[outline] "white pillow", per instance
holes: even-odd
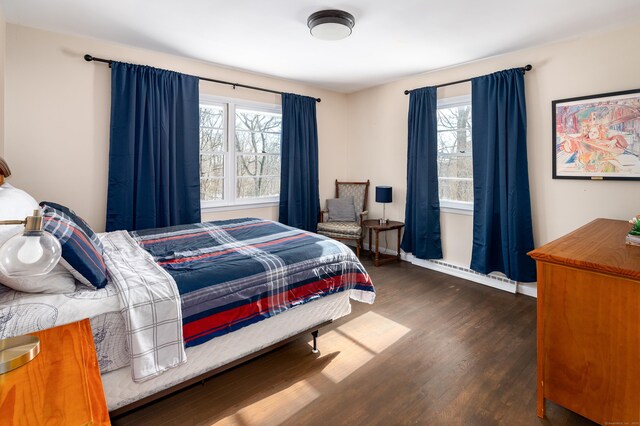
[[[44,275],[37,276],[17,277],[9,277],[0,272],[0,284],[18,291],[33,293],[71,293],[76,290],[75,279],[61,264],[57,264],[52,271]],[[15,226],[0,226],[0,246],[10,238],[18,233],[22,232],[23,225]]]
[[[0,220],[9,220],[18,219],[22,220],[27,216],[32,214],[34,210],[39,208],[37,201],[26,192],[16,188],[7,183],[0,186]]]

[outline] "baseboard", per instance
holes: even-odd
[[[532,297],[537,298],[537,290],[536,283],[522,283],[497,275],[491,274],[487,275],[479,273],[468,268],[446,262],[439,260],[428,260],[418,259],[414,256],[401,251],[401,259],[418,266],[455,276],[474,282],[494,288],[509,292],[513,294],[517,293]],[[378,250],[382,253],[393,255],[397,254],[396,250],[389,249],[381,246]],[[369,244],[363,243],[363,249],[369,250]]]
[[[392,249],[389,249],[385,247],[379,247],[379,252],[382,253],[391,255],[395,256],[397,255],[397,251]],[[369,244],[363,242],[362,248],[365,250],[369,250]],[[401,251],[401,255],[405,255],[403,251]],[[350,245],[355,246],[355,244],[347,244]],[[402,260],[405,260],[403,256]]]
[[[518,287],[517,292],[524,295],[532,297],[537,298],[537,283],[518,283]]]

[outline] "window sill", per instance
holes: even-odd
[[[201,206],[201,212],[204,213],[220,212],[229,211],[241,210],[263,208],[270,208],[279,206],[279,201],[264,201],[245,203],[230,204],[226,204],[207,206]]]
[[[458,214],[463,215],[468,215],[473,216],[473,203],[461,202],[452,201],[444,200],[440,200],[440,211],[446,213]]]

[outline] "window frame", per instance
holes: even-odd
[[[199,105],[202,104],[213,106],[222,107],[223,111],[223,119],[222,130],[225,135],[225,139],[223,142],[223,150],[220,152],[212,152],[213,155],[222,155],[224,167],[223,172],[222,179],[224,183],[223,188],[223,200],[200,200],[202,209],[206,207],[215,207],[225,205],[224,195],[227,193],[227,177],[228,173],[227,169],[229,162],[229,151],[226,147],[228,140],[228,107],[227,103],[211,100],[207,102],[202,102],[202,95],[200,95]],[[203,152],[199,151],[199,156],[201,156]],[[203,180],[201,176],[200,183]]]
[[[474,202],[468,202],[453,200],[444,200],[439,198],[440,210],[444,212],[471,215],[473,214]],[[437,109],[456,107],[456,106],[471,105],[471,94],[465,94],[467,95],[456,96],[437,99]],[[473,140],[472,143],[472,147],[470,155],[473,156]],[[441,156],[440,152],[437,152],[437,157]],[[440,182],[440,176],[438,176],[438,182]],[[471,128],[473,128],[473,122]]]
[[[201,93],[199,97],[199,105],[223,106],[224,110],[225,149],[223,153],[224,157],[224,171],[223,200],[200,200],[202,211],[226,211],[251,208],[273,207],[279,205],[279,196],[244,198],[238,198],[236,193],[237,181],[237,168],[238,154],[243,154],[236,151],[235,140],[235,117],[236,109],[248,109],[258,112],[273,113],[282,115],[282,106],[278,104],[271,104],[219,96],[210,95]],[[244,155],[253,155],[245,152]],[[281,157],[281,150],[279,156]]]

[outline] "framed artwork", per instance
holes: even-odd
[[[552,101],[553,131],[553,179],[599,179],[640,180],[640,89],[566,99]]]

